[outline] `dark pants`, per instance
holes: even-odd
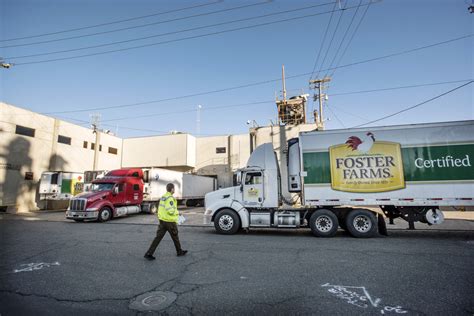
[[[182,251],[178,235],[178,230],[177,223],[172,222],[160,221],[160,223],[155,237],[150,247],[147,252],[147,254],[152,255],[153,255],[160,242],[166,233],[168,231],[174,243],[176,250],[178,254]]]

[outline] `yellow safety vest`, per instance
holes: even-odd
[[[178,222],[179,212],[177,208],[177,201],[172,195],[170,192],[166,192],[160,200],[159,204],[158,215],[159,220],[165,221],[168,222]]]

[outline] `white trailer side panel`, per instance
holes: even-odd
[[[183,198],[188,199],[198,198],[199,199],[204,198],[205,194],[212,192],[215,188],[215,179],[210,177],[201,176],[189,174],[184,174],[183,177],[183,193],[182,191]]]
[[[145,196],[144,201],[158,201],[166,192],[166,185],[169,183],[173,183],[175,187],[175,198],[179,200],[186,199],[202,199],[206,193],[213,191],[215,188],[215,179],[210,177],[187,174],[181,172],[157,168],[153,168],[149,170],[148,181],[145,185]]]
[[[146,193],[144,200],[147,201],[156,201],[160,199],[166,192],[166,185],[169,183],[173,183],[175,187],[175,192],[174,196],[178,199],[182,199],[182,185],[183,173],[175,171],[164,169],[157,168],[149,169],[149,182],[144,185],[149,188],[147,188],[145,193]]]
[[[304,133],[300,135],[300,144],[305,205],[411,205],[474,206],[474,120],[461,122],[424,124],[386,127],[378,127]]]

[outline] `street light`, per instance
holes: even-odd
[[[1,65],[1,67],[8,69],[12,67],[14,65],[10,63],[6,63],[2,62]]]

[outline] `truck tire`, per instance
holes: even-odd
[[[237,233],[240,228],[240,218],[238,214],[234,211],[229,209],[226,209],[219,211],[214,220],[214,225],[217,232],[221,234],[226,234],[228,235]]]
[[[309,222],[311,230],[314,236],[321,237],[331,237],[335,235],[338,229],[339,224],[337,216],[332,212],[325,209],[321,209],[314,212],[311,216]]]
[[[153,204],[151,204],[149,208],[150,214],[156,214],[157,212],[157,206],[154,202]]]
[[[353,237],[360,238],[368,238],[372,237],[376,234],[377,230],[377,221],[375,215],[371,212],[367,210],[363,209],[356,209],[349,212],[346,217],[346,223],[347,230]]]
[[[112,210],[108,207],[104,207],[99,211],[98,220],[101,222],[105,222],[111,219],[112,217]]]

